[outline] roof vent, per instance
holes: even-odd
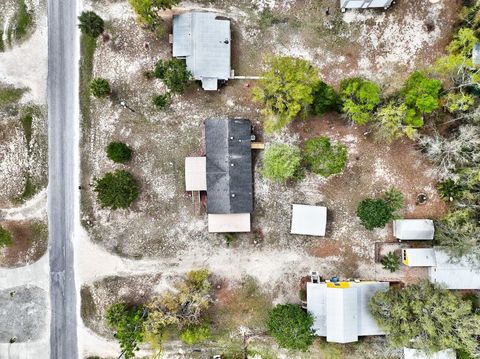
[[[232,193],[231,196],[233,198],[236,196],[235,193]]]

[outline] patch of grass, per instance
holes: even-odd
[[[32,110],[28,109],[25,113],[20,119],[24,133],[25,138],[27,143],[27,149],[30,149],[30,144],[32,136],[32,132],[33,114]]]
[[[80,294],[81,298],[81,317],[85,323],[86,322],[97,316],[97,314],[96,305],[91,291],[89,287],[87,286],[83,286],[82,285]]]
[[[33,183],[29,175],[27,175],[23,192],[20,197],[21,202],[23,202],[31,198],[35,195],[37,190],[35,185]]]
[[[23,94],[25,93],[26,89],[24,88],[16,88],[11,86],[1,85],[0,86],[0,109],[2,109],[19,101]]]
[[[15,35],[15,40],[20,40],[24,38],[27,34],[29,29],[33,26],[33,12],[29,11],[24,0],[17,0],[18,9],[15,17],[16,21],[14,33]]]
[[[3,38],[4,31],[1,28],[0,30],[0,52],[4,52],[5,50],[5,46]],[[2,23],[1,25],[0,23],[0,27],[3,27]]]

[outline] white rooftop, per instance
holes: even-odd
[[[250,213],[232,213],[228,214],[208,214],[208,231],[211,233],[225,233],[246,232],[250,232],[251,228],[251,222]]]
[[[337,284],[323,282],[317,283],[307,282],[307,309],[314,317],[314,323],[312,327],[316,335],[326,337],[328,342],[345,343],[358,341],[358,336],[380,335],[384,334],[377,325],[370,313],[368,304],[372,296],[378,291],[387,290],[390,284],[386,282],[341,282]]]
[[[185,157],[185,179],[186,191],[206,191],[207,187],[206,182],[206,157]]]
[[[327,217],[327,208],[325,207],[308,205],[293,204],[292,211],[291,233],[294,234],[318,236],[325,236]]]
[[[436,264],[434,248],[408,248],[402,250],[402,260],[404,264],[410,267],[425,267],[437,265]]]
[[[340,0],[340,3],[342,10],[347,8],[352,9],[379,8],[387,8],[392,4],[393,0]]]
[[[431,354],[426,354],[425,352],[415,349],[408,348],[404,348],[404,359],[456,359],[456,354],[455,350],[451,349],[447,349]]]
[[[395,237],[401,240],[432,240],[434,236],[434,224],[432,220],[428,219],[402,219],[393,221],[393,233]]]
[[[220,19],[221,15],[209,12],[202,12],[195,11],[184,13],[173,17],[173,48],[172,53],[173,57],[182,58],[186,59],[187,68],[192,74],[194,79],[202,81],[202,87],[206,90],[217,90],[218,86],[218,80],[228,80],[230,76],[231,64],[231,45],[230,20],[226,19]]]
[[[480,289],[480,263],[475,264],[470,262],[465,258],[457,262],[451,262],[447,253],[439,249],[435,249],[436,266],[430,267],[428,271],[430,281],[442,284],[443,285],[450,289]]]

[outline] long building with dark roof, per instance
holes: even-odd
[[[252,171],[251,142],[251,122],[247,119],[207,119],[205,123],[207,194],[207,213],[214,214],[253,213],[253,194]]]

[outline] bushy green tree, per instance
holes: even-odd
[[[372,116],[372,112],[380,102],[380,87],[373,82],[360,78],[349,78],[341,81],[340,86],[340,97],[343,103],[342,110],[346,115],[350,119],[358,125],[363,125],[370,121]]]
[[[156,63],[154,71],[154,76],[157,78],[162,79],[165,84],[171,92],[181,94],[184,92],[188,84],[191,79],[191,73],[187,69],[185,60],[177,59],[172,59],[167,61],[160,60]]]
[[[402,192],[393,187],[392,187],[388,189],[388,190],[384,192],[383,197],[384,201],[389,205],[393,212],[400,210],[404,205],[404,196]]]
[[[462,198],[464,190],[465,190],[463,186],[453,179],[450,178],[438,183],[437,188],[440,198],[449,201],[457,200]]]
[[[132,149],[125,144],[126,143],[118,142],[111,142],[107,147],[107,157],[111,160],[117,163],[125,163],[129,161],[131,159],[132,155]]]
[[[312,109],[314,114],[318,115],[322,115],[327,112],[332,111],[337,111],[340,106],[340,101],[339,96],[333,88],[324,82],[320,81],[315,90],[313,94],[313,100]]]
[[[275,144],[270,146],[269,146],[265,152],[263,162],[263,167],[261,171],[262,175],[271,180],[280,182],[298,178],[301,177],[301,155],[300,151],[297,147],[284,144]]]
[[[102,18],[92,11],[83,11],[79,17],[78,16],[79,22],[79,27],[82,33],[94,38],[96,38],[103,33],[104,29],[104,22]]]
[[[152,102],[154,106],[160,110],[163,110],[167,108],[170,103],[170,98],[169,94],[160,94],[162,95],[157,95],[152,98]]]
[[[128,208],[137,197],[139,193],[138,185],[132,174],[124,170],[116,170],[118,171],[106,173],[103,178],[96,181],[95,190],[97,193],[97,197],[102,207],[108,207],[114,210],[120,208]]]
[[[381,328],[386,331],[390,343],[395,347],[410,347],[431,353],[449,348],[460,349],[473,353],[479,348],[476,336],[480,327],[480,318],[478,314],[473,314],[471,302],[463,300],[460,296],[448,290],[427,281],[423,281],[417,284],[411,285],[404,288],[392,287],[386,292],[377,292],[370,301],[370,309],[373,316]]]
[[[473,95],[467,93],[459,92],[449,92],[443,97],[443,101],[445,109],[452,114],[469,111],[475,103],[475,99]]]
[[[393,252],[389,252],[388,254],[384,256],[381,260],[381,264],[382,264],[384,269],[388,270],[393,273],[399,269],[401,263],[400,260],[400,256],[399,256]]]
[[[399,104],[395,102],[389,102],[378,109],[375,115],[375,121],[374,125],[375,129],[375,136],[377,140],[389,143],[403,136],[413,139],[417,133],[417,129],[423,127],[423,121],[422,117],[417,115],[415,109],[409,109],[405,103]]]
[[[187,328],[180,334],[180,338],[185,344],[192,345],[196,344],[201,343],[209,339],[211,336],[210,326],[206,322],[204,324]]]
[[[388,205],[384,199],[380,198],[376,199],[372,199],[368,198],[361,201],[358,206],[356,213],[364,227],[369,230],[372,230],[376,228],[382,228],[390,221],[394,218],[392,208]]]
[[[447,47],[448,53],[458,55],[462,55],[466,57],[470,57],[472,55],[472,51],[475,44],[479,41],[476,35],[474,30],[470,28],[460,28],[456,34],[453,39]]]
[[[140,22],[148,26],[154,26],[158,24],[160,20],[159,11],[169,9],[178,4],[180,0],[129,0],[129,2],[132,7],[137,15]]]
[[[94,78],[94,79],[90,81],[89,87],[90,89],[90,93],[95,97],[99,98],[108,96],[110,94],[111,90],[109,82],[106,79],[102,78]]]
[[[134,306],[130,307],[123,303],[117,303],[112,305],[107,309],[105,318],[109,327],[115,330],[115,337],[119,343],[122,351],[123,357],[127,359],[135,357],[135,352],[139,350],[139,345],[144,339],[143,325],[147,316],[147,310],[141,306]]]
[[[267,321],[267,329],[269,334],[274,337],[279,345],[285,348],[306,351],[313,341],[313,332],[311,328],[314,321],[312,315],[303,310],[298,305],[292,304],[276,305],[269,313]]]
[[[265,130],[270,133],[281,129],[302,113],[305,114],[314,100],[313,93],[318,87],[320,81],[317,69],[312,66],[308,61],[291,57],[270,57],[267,62],[268,70],[263,73],[259,82],[259,86],[253,89],[253,96],[254,100],[262,104],[263,108],[261,112],[264,118],[265,126]]]
[[[12,237],[11,233],[0,225],[0,248],[4,247],[11,246],[13,242],[12,241]]]
[[[442,86],[441,81],[427,77],[425,74],[419,71],[414,71],[409,77],[405,83],[401,93],[404,99],[405,103],[408,107],[416,110],[420,113],[430,113],[439,107],[439,97]]]
[[[329,138],[324,136],[308,139],[304,144],[303,155],[303,159],[308,169],[314,173],[318,174],[325,177],[339,173],[344,169],[348,156],[348,154],[346,146],[338,143],[334,144],[331,143]]]

